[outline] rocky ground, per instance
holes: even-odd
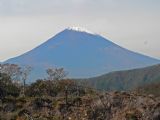
[[[87,94],[79,96],[67,96],[67,100],[66,102],[66,97],[63,97],[66,95],[63,95],[55,97],[44,96],[40,97],[26,97],[20,98],[7,97],[0,102],[0,120],[160,120],[160,97],[156,97],[153,95],[142,95],[135,92],[95,92],[91,94]]]

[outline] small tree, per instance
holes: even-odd
[[[67,76],[68,73],[63,69],[65,68],[54,68],[56,69],[52,68],[47,69],[46,71],[48,75],[48,79],[51,80],[60,80]]]
[[[1,73],[0,74],[0,99],[4,98],[5,96],[10,95],[16,97],[19,95],[20,91],[19,87],[18,87],[14,84],[13,83],[11,79],[7,74]]]
[[[21,67],[15,64],[10,64],[6,63],[8,64],[0,64],[0,73],[4,73],[8,75],[9,77],[10,75],[10,79],[11,78],[13,82],[17,81],[21,78],[19,78],[21,73]]]
[[[30,66],[24,66],[22,67],[20,73],[21,71],[21,79],[23,83],[22,95],[25,96],[25,95],[26,81],[28,77],[28,76],[30,73],[32,69]]]
[[[20,81],[21,81],[23,85],[22,89],[22,93],[23,95],[25,94],[25,90],[26,82],[28,76],[32,69],[30,66],[21,66],[14,64],[10,64],[6,63],[8,64],[0,64],[0,73],[4,73],[8,75],[11,79],[13,83],[19,85]]]

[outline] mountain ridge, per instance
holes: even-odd
[[[136,69],[130,70],[121,71],[117,71],[105,74],[100,76],[87,79],[86,80],[93,86],[98,89],[111,90],[131,90],[136,88],[141,87],[145,85],[157,83],[158,82],[159,84],[160,80],[160,64],[156,64],[158,65],[155,65],[143,68]]]

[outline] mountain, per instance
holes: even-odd
[[[62,67],[69,72],[69,77],[79,78],[83,78],[87,77],[87,78],[113,71],[130,69],[143,67],[155,64],[160,63],[160,61],[156,59],[136,53],[121,47],[112,42],[105,38],[100,35],[96,34],[84,29],[80,28],[72,27],[74,28],[68,28],[64,30],[34,49],[19,56],[14,58],[12,58],[4,62],[5,63],[13,63],[23,65],[29,65],[33,67],[34,68],[31,75],[32,79],[43,78],[45,75],[45,70],[49,67]]]
[[[150,84],[155,84],[160,83],[160,64],[158,65],[156,65],[139,69],[130,70],[124,71],[110,72],[112,73],[105,74],[101,76],[87,79],[87,80],[90,84],[98,89],[105,90],[131,90],[140,87],[148,86]]]

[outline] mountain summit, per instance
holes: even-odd
[[[33,66],[34,70],[33,71],[32,78],[36,79],[39,78],[44,77],[45,73],[45,70],[50,67],[63,67],[69,72],[69,76],[72,77],[80,78],[96,76],[102,74],[113,71],[130,69],[143,67],[155,64],[160,63],[160,61],[153,58],[136,53],[121,47],[101,36],[84,29],[75,27],[71,27],[64,30],[53,37],[44,43],[30,51],[19,56],[5,61],[5,63],[13,63],[23,65],[28,65]]]
[[[65,30],[70,30],[80,32],[84,32],[90,34],[95,34],[96,36],[96,34],[90,31],[85,28],[79,27],[69,27]]]

